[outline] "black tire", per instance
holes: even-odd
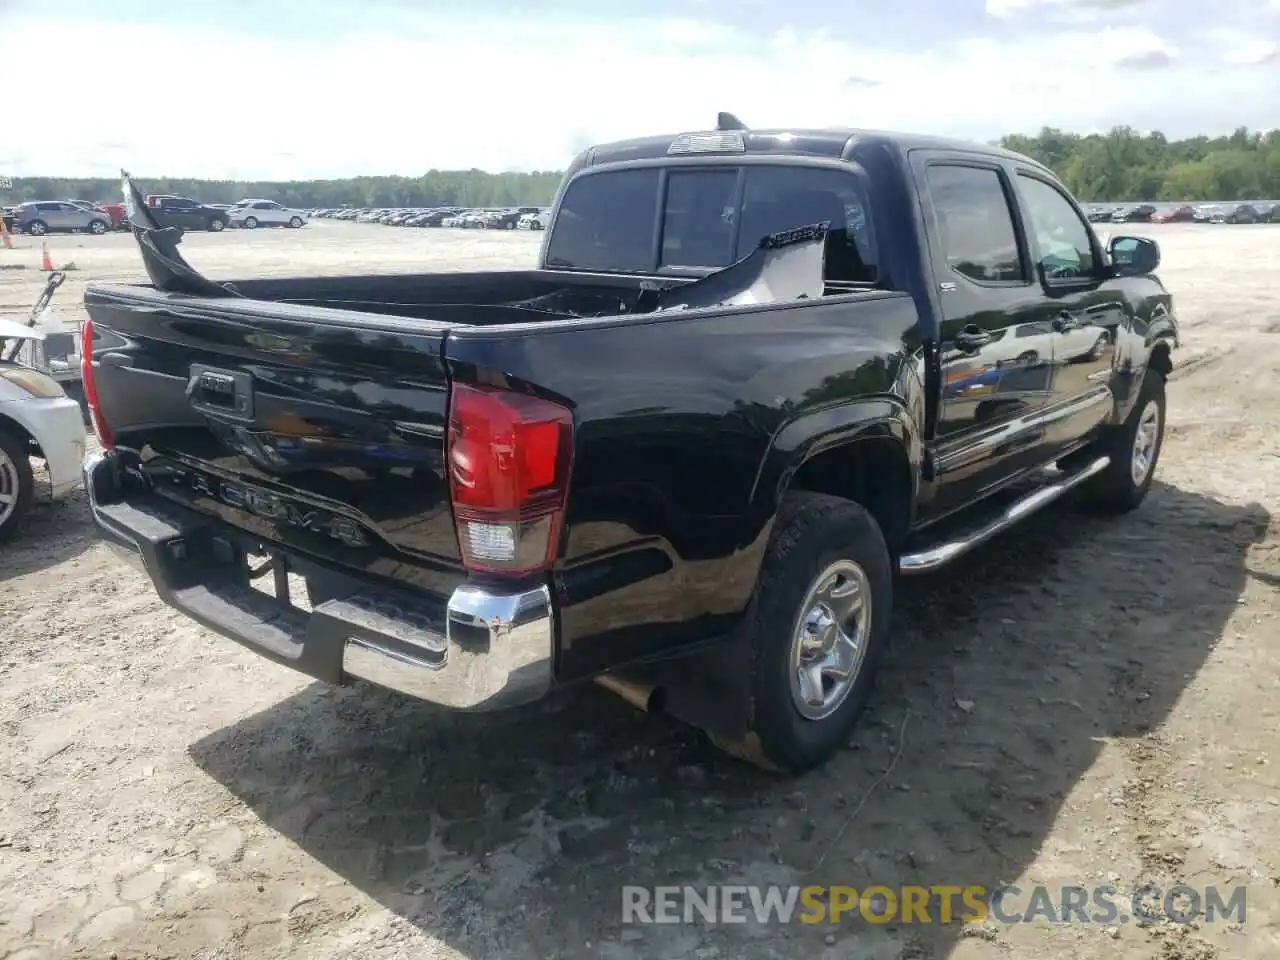
[[[289,227],[296,229],[301,228],[304,224],[303,220],[299,217],[294,216],[289,222]]]
[[[29,222],[24,229],[26,233],[33,236],[43,236],[47,234],[48,230],[47,224],[43,221],[38,219]]]
[[[219,218],[212,218],[208,224],[208,230],[211,232],[220,232],[226,227],[226,222]]]
[[[246,229],[256,229],[260,222],[254,217],[250,216],[245,218],[242,226]]]
[[[89,225],[89,230],[92,234],[100,236],[108,232],[109,226],[106,221],[100,220],[92,220]]]
[[[824,762],[842,746],[866,704],[888,645],[893,594],[893,567],[879,525],[863,507],[850,501],[824,495],[801,493],[786,497],[762,568],[752,613],[744,623],[752,651],[752,668],[749,734],[741,741],[716,740],[717,746],[738,757],[777,772],[798,773]],[[869,592],[869,623],[861,645],[864,651],[843,698],[828,715],[815,719],[804,716],[793,690],[795,644],[809,595],[823,574],[838,563],[853,563],[865,576],[864,588]]]
[[[1166,386],[1164,374],[1148,368],[1136,402],[1127,419],[1121,426],[1106,432],[1091,452],[1106,454],[1112,459],[1110,465],[1095,478],[1084,485],[1083,498],[1086,505],[1101,513],[1119,514],[1134,510],[1142,503],[1152,483],[1163,444],[1166,416]],[[1147,467],[1140,482],[1134,479],[1135,451],[1138,445],[1139,428],[1150,419],[1151,411],[1155,418],[1155,433],[1147,454]]]
[[[0,504],[0,543],[15,537],[34,498],[34,483],[30,461],[29,447],[25,437],[20,437],[4,427],[0,427],[0,494],[12,495],[12,490],[4,489],[16,479],[16,501],[11,504]]]

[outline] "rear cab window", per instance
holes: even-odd
[[[787,164],[728,164],[711,166],[697,165],[638,168],[582,174],[569,185],[553,224],[547,250],[548,268],[629,273],[685,273],[721,269],[749,255],[770,234],[822,221],[831,221],[826,253],[826,280],[871,285],[878,281],[877,257],[866,198],[854,172],[834,168]]]

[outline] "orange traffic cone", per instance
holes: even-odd
[[[41,264],[40,269],[45,272],[52,272],[54,268],[46,243],[42,240],[41,249]]]
[[[13,248],[11,236],[3,219],[0,217],[0,243],[5,249],[12,250]]]

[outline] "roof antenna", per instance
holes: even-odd
[[[720,131],[733,130],[748,130],[747,126],[733,114],[726,112],[719,112],[717,116],[717,125],[716,129]]]

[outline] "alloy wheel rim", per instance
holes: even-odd
[[[1137,425],[1131,459],[1131,478],[1135,486],[1141,486],[1150,474],[1155,458],[1159,426],[1159,408],[1154,400],[1148,402],[1142,411]]]
[[[17,467],[5,450],[0,449],[0,526],[4,525],[16,510],[20,493],[19,478]]]
[[[791,693],[794,705],[802,717],[813,722],[824,719],[839,709],[846,700],[856,681],[866,657],[872,613],[872,598],[869,578],[858,564],[849,560],[840,560],[831,564],[816,577],[806,594],[793,630],[790,658]]]

